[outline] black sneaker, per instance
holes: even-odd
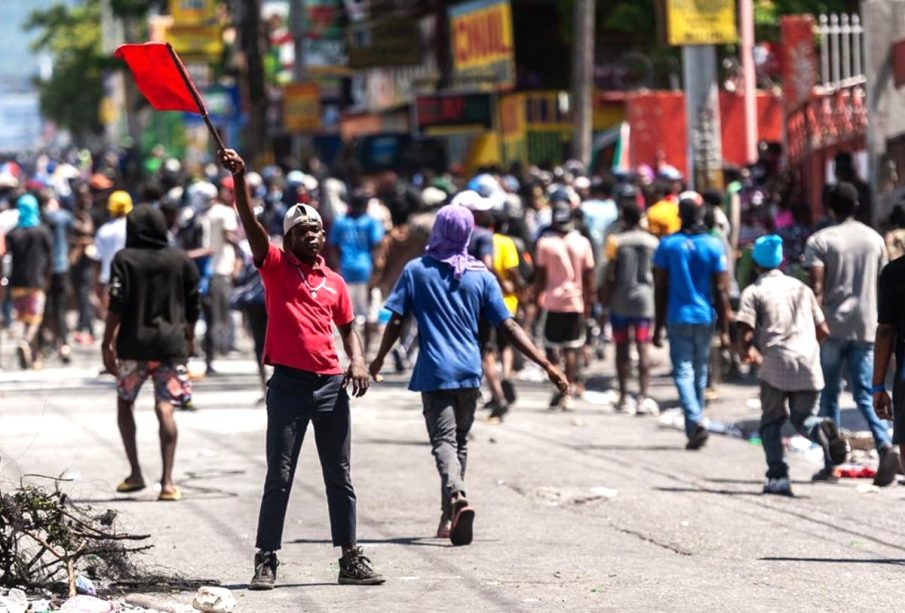
[[[515,404],[517,397],[514,386],[511,380],[507,379],[503,379],[501,383],[502,390],[507,404]]]
[[[255,568],[254,575],[248,587],[249,590],[269,590],[273,589],[279,564],[276,554],[272,552],[257,552],[255,555]]]
[[[379,585],[384,583],[385,579],[374,570],[371,562],[363,553],[361,547],[355,547],[343,555],[339,562],[340,569],[338,577],[338,583],[344,585]]]
[[[849,451],[847,441],[840,436],[838,429],[833,419],[827,418],[819,425],[817,430],[818,442],[827,452],[834,466],[839,465],[845,462]]]
[[[792,497],[794,496],[791,488],[790,482],[788,478],[770,478],[763,488],[763,494]]]
[[[563,392],[555,391],[549,403],[549,407],[551,410],[554,409],[559,408],[565,396]]]
[[[878,467],[873,484],[882,488],[895,482],[896,476],[899,466],[899,453],[891,446],[880,449],[880,458]]]
[[[709,432],[702,425],[698,425],[688,440],[686,446],[686,450],[699,450],[705,445],[709,437]]]
[[[450,541],[455,546],[469,545],[473,539],[473,527],[475,512],[473,508],[469,506],[468,501],[463,495],[459,494],[452,502],[452,522],[450,532]]]
[[[835,474],[833,470],[829,468],[823,468],[812,476],[812,482],[835,483],[839,483],[839,477]]]

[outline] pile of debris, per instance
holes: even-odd
[[[57,610],[83,613],[141,609],[99,598],[125,592],[156,592],[194,590],[218,581],[192,579],[149,572],[136,563],[135,554],[151,549],[151,544],[143,544],[151,535],[129,533],[119,530],[116,524],[117,512],[111,509],[98,511],[88,506],[74,503],[60,488],[61,479],[49,478],[54,484],[53,490],[21,483],[18,488],[8,491],[0,487],[0,589],[0,607],[0,613],[38,613]]]

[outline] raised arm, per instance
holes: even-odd
[[[245,176],[245,163],[235,150],[225,149],[218,152],[219,158],[223,167],[233,175],[235,184],[235,205],[249,242],[255,264],[259,266],[263,264],[269,248],[269,238],[266,230],[255,216],[248,187]]]

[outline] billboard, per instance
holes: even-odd
[[[320,88],[318,82],[287,83],[283,88],[283,122],[287,131],[291,133],[307,133],[320,131],[321,124]]]
[[[451,42],[455,76],[460,81],[484,81],[490,83],[494,89],[511,89],[515,82],[514,44],[511,9],[509,0],[475,0],[450,7],[449,14],[451,33]]]
[[[193,58],[206,59],[219,57],[223,51],[222,31],[217,14],[217,0],[170,0],[169,6],[173,23],[166,35],[168,40],[179,54],[185,58]]]

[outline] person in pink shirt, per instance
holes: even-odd
[[[594,294],[594,260],[592,246],[588,240],[574,229],[573,214],[568,195],[563,191],[556,191],[550,197],[552,212],[552,222],[549,230],[541,236],[536,245],[536,259],[535,286],[537,294],[541,297],[541,305],[547,312],[544,333],[545,345],[550,349],[560,352],[565,362],[565,372],[571,387],[565,392],[555,392],[550,404],[551,408],[560,407],[564,410],[571,409],[573,402],[572,395],[578,372],[578,352],[585,343],[585,320],[589,317]]]

